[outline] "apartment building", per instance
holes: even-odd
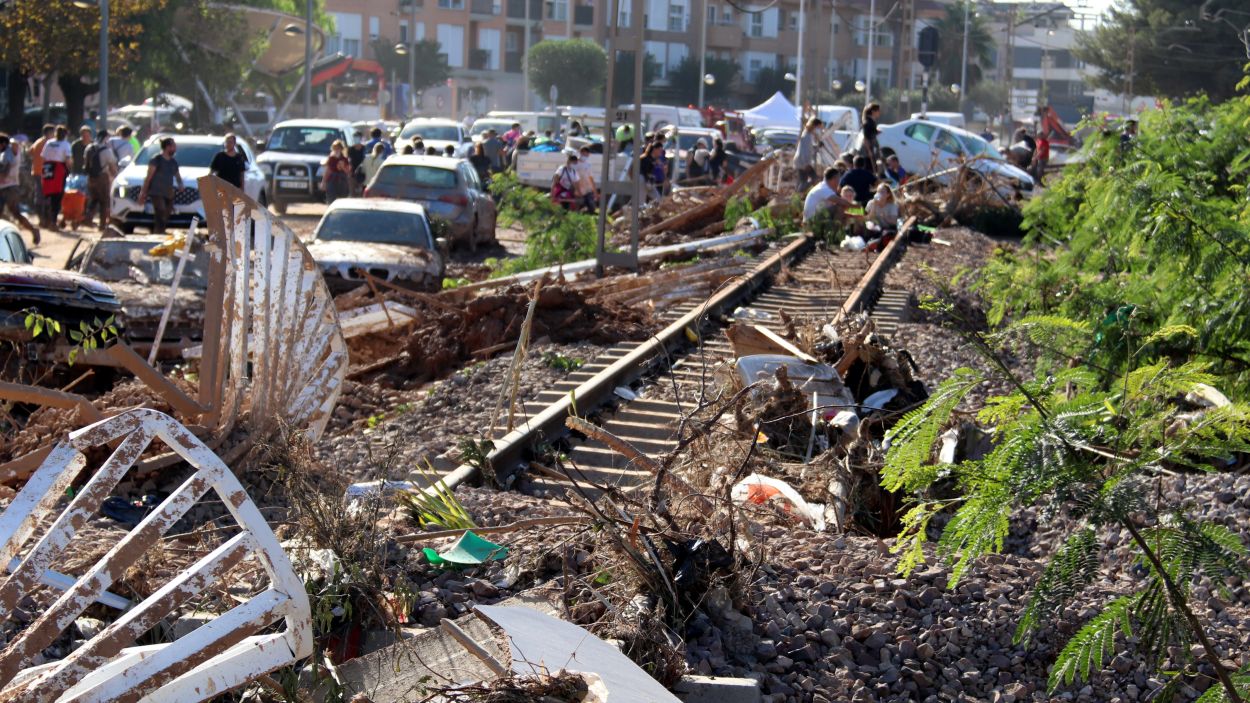
[[[448,85],[428,88],[419,95],[418,105],[424,114],[455,116],[478,114],[494,109],[522,109],[527,101],[522,74],[524,49],[544,39],[596,36],[594,4],[583,0],[527,0],[507,0],[326,0],[326,9],[336,24],[327,39],[327,51],[364,59],[374,59],[374,41],[392,44],[429,39],[438,41],[452,71]],[[396,76],[401,83],[407,77]]]

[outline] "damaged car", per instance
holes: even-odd
[[[47,269],[25,264],[0,262],[0,339],[17,345],[33,344],[36,335],[27,327],[26,319],[33,312],[58,323],[63,330],[77,329],[83,323],[94,327],[114,317],[121,309],[118,297],[110,286],[86,276],[72,272]],[[27,358],[35,358],[39,352],[33,347],[26,347]]]
[[[414,290],[440,290],[442,285],[448,241],[434,237],[423,205],[399,200],[342,198],[334,201],[322,217],[307,248],[322,270],[331,292],[337,294],[364,284],[368,276],[396,286]]]
[[[146,356],[155,340],[156,332],[169,299],[170,289],[178,264],[178,256],[174,252],[184,247],[165,235],[133,235],[121,238],[90,234],[82,238],[71,252],[65,268],[105,282],[117,295],[125,325],[124,339],[139,353]],[[208,280],[208,257],[203,250],[203,242],[197,237],[192,243],[189,259],[184,267],[157,358],[178,358],[183,348],[202,341]]]

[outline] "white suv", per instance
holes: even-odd
[[[265,151],[258,156],[257,163],[270,183],[269,193],[274,210],[283,215],[290,202],[323,202],[325,198],[321,177],[322,164],[331,153],[331,144],[340,139],[350,148],[356,140],[352,124],[344,120],[318,119],[302,119],[280,122],[271,132]]]

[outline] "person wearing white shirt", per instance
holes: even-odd
[[[803,222],[807,223],[819,212],[828,207],[835,201],[840,200],[837,187],[839,176],[838,170],[829,167],[824,174],[824,179],[809,190],[805,197],[803,211]]]
[[[896,231],[899,218],[899,208],[892,191],[887,183],[880,183],[878,187],[875,196],[866,206],[865,214],[869,222],[883,232]]]
[[[72,161],[72,147],[66,139],[69,130],[63,126],[57,126],[55,133],[55,138],[45,143],[41,152],[43,163],[41,178],[42,191],[48,199],[48,214],[52,227],[57,228],[61,209],[61,203],[65,190],[66,182]]]

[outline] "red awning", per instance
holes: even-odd
[[[314,72],[312,80],[313,86],[319,86],[343,76],[349,71],[357,71],[374,74],[380,78],[384,75],[384,71],[378,62],[372,60],[348,57],[344,56],[339,60],[324,66]]]

